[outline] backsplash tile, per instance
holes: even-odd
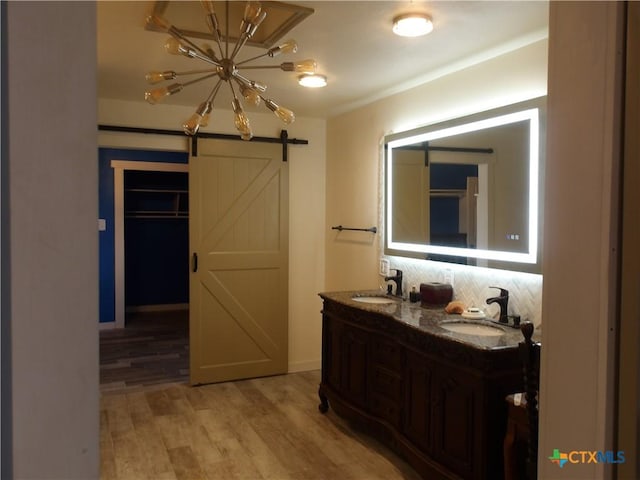
[[[407,295],[413,284],[419,289],[420,283],[437,282],[443,282],[445,274],[449,269],[453,274],[453,282],[454,300],[460,300],[468,306],[475,306],[485,310],[488,317],[498,317],[499,308],[496,304],[488,305],[484,301],[500,292],[489,287],[500,287],[509,291],[509,315],[520,315],[523,321],[532,321],[538,328],[541,324],[542,275],[531,274],[431,261],[388,256],[392,269],[398,268],[403,271],[403,287]],[[386,283],[381,276],[380,281],[380,287],[384,290]]]

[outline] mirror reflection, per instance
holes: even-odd
[[[385,138],[386,172],[386,231],[385,250],[387,254],[416,256],[424,254],[422,258],[494,267],[493,261],[538,264],[539,183],[540,123],[543,98],[448,122],[390,135]]]

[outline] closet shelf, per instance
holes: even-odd
[[[467,189],[430,189],[430,197],[464,197],[467,193]]]
[[[184,219],[188,218],[188,190],[181,188],[166,188],[162,186],[150,185],[152,186],[139,185],[125,188],[125,218],[146,219]]]

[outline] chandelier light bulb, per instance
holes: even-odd
[[[293,112],[286,108],[280,106],[273,101],[269,99],[270,100],[265,100],[265,105],[282,121],[286,124],[291,124],[295,120],[295,116]]]
[[[312,59],[308,59],[297,62],[283,62],[279,67],[284,71],[292,71],[300,73],[314,74],[317,67],[317,63]]]
[[[433,30],[433,25],[431,17],[429,15],[422,13],[412,13],[398,16],[393,19],[393,32],[397,35],[407,37],[414,37],[426,35]]]
[[[261,7],[260,2],[254,1],[248,1],[245,6],[244,15],[244,21],[250,22],[259,15],[261,11]]]
[[[201,126],[201,122],[202,118],[195,113],[183,124],[183,131],[188,135],[192,136],[196,134]]]
[[[184,55],[192,58],[191,50],[186,47],[178,40],[170,36],[165,43],[165,50],[169,53],[173,55]]]
[[[254,89],[241,83],[240,91],[245,101],[249,104],[253,106],[259,106],[261,99],[260,94]]]
[[[248,117],[247,117],[242,108],[238,99],[234,99],[232,102],[232,105],[235,115],[234,121],[236,129],[240,132],[241,136],[244,140],[248,140],[252,138],[253,135],[251,129]]]
[[[195,135],[201,127],[205,127],[208,125],[211,109],[212,111],[212,106],[211,102],[207,101],[200,104],[192,116],[183,124],[183,128],[184,132],[188,135]]]
[[[294,63],[294,71],[300,73],[314,74],[317,67],[317,63],[312,59],[309,59]]]
[[[248,1],[246,4],[244,13],[243,20],[248,23],[254,25],[258,24],[262,22],[266,16],[266,11],[263,11],[260,2],[256,1]]]
[[[276,47],[272,48],[267,52],[270,57],[274,57],[280,54],[285,53],[296,53],[298,48],[297,42],[293,39],[289,39],[282,44]]]
[[[259,26],[266,17],[266,11],[263,11],[259,2],[249,1],[246,5],[243,19],[240,27],[241,33],[246,35],[251,38]]]
[[[277,117],[286,124],[290,124],[294,122],[295,120],[295,114],[290,110],[286,108],[279,106],[274,112]]]
[[[183,86],[182,84],[177,83],[165,87],[161,87],[145,92],[145,100],[149,103],[154,105],[163,101],[169,96],[179,92],[182,90]]]
[[[177,75],[175,71],[170,71],[160,72],[154,71],[146,74],[145,78],[149,84],[156,84],[161,82],[165,80],[174,79]]]
[[[208,15],[215,15],[214,1],[210,0],[201,0],[200,2],[203,8]]]
[[[151,29],[158,31],[167,32],[172,28],[172,24],[162,17],[157,15],[149,15],[146,21],[147,25],[151,27]]]

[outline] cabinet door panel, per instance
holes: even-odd
[[[399,403],[402,397],[402,381],[400,375],[393,372],[382,366],[374,364],[372,367],[371,390],[388,398]]]
[[[322,371],[323,381],[338,390],[341,388],[341,357],[342,352],[340,340],[342,333],[342,323],[328,317],[324,317],[323,322],[323,373]]]
[[[373,337],[372,344],[373,349],[372,354],[372,361],[383,366],[400,375],[402,368],[403,360],[402,349],[397,342]]]
[[[344,330],[342,348],[342,357],[343,361],[342,368],[341,384],[343,389],[346,394],[352,401],[360,406],[366,406],[367,402],[367,376],[368,366],[367,361],[368,337],[366,333],[357,329],[345,325]]]
[[[405,381],[405,403],[404,432],[406,436],[426,451],[430,451],[432,443],[432,399],[431,395],[432,371],[424,356],[409,352],[408,351]]]
[[[481,388],[475,383],[473,378],[466,377],[460,372],[441,368],[434,383],[434,456],[443,464],[465,478],[472,478],[480,466],[474,460],[474,451],[479,450],[479,436],[482,430],[481,413],[477,410],[481,402],[480,396]]]
[[[398,402],[389,399],[385,396],[374,393],[371,396],[371,409],[372,413],[380,418],[389,422],[395,427],[399,427],[401,420],[401,414]]]

